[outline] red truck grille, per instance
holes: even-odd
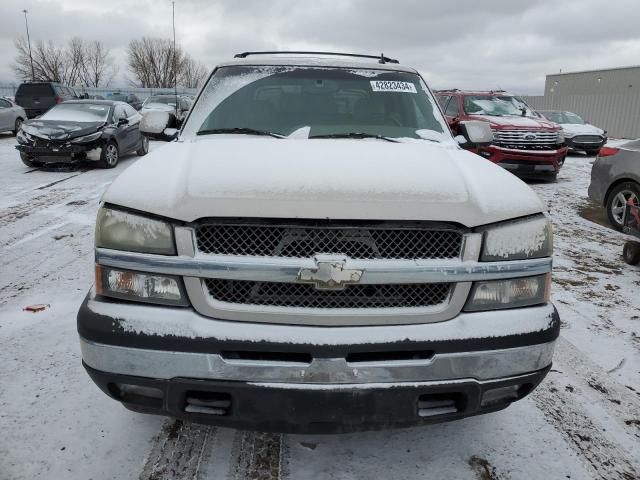
[[[559,132],[553,132],[527,131],[519,130],[494,130],[494,144],[506,148],[530,150],[549,150],[558,148],[559,144]]]

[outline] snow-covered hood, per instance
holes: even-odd
[[[137,161],[114,181],[103,197],[105,202],[188,222],[205,217],[239,217],[398,220],[427,220],[457,222],[470,227],[541,212],[543,207],[536,194],[523,182],[502,168],[474,154],[461,150],[453,144],[436,144],[424,141],[394,143],[377,140],[280,139],[234,135],[218,135],[168,144]]]
[[[557,125],[552,122],[532,117],[512,115],[495,116],[489,115],[469,115],[470,119],[488,122],[492,124],[492,127],[499,128],[523,128],[534,130],[542,129],[549,130],[556,130],[558,129]]]
[[[99,130],[106,123],[102,122],[84,122],[34,119],[24,122],[22,126],[22,130],[30,135],[50,140],[62,141],[90,134]]]
[[[559,125],[561,126],[565,135],[569,134],[572,136],[585,134],[590,135],[604,135],[604,130],[589,124],[568,124],[564,123]]]

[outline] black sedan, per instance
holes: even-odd
[[[149,148],[148,139],[142,136],[139,130],[139,124],[142,117],[134,108],[124,102],[93,100],[77,100],[59,103],[37,119],[25,121],[17,135],[18,144],[16,147],[24,164],[30,167],[36,167],[51,163],[72,163],[85,160],[92,161],[102,168],[112,168],[116,166],[121,155],[134,151],[141,156],[146,154]]]

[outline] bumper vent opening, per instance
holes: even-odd
[[[146,407],[157,408],[161,408],[163,403],[163,394],[162,390],[156,388],[139,385],[123,384],[113,383],[109,385],[109,389],[114,397],[124,403]]]
[[[374,362],[405,361],[422,360],[428,360],[433,357],[434,353],[433,351],[381,351],[379,352],[359,352],[349,353],[346,357],[346,361],[349,363]]]
[[[457,413],[463,409],[463,398],[461,394],[453,393],[445,393],[441,394],[429,394],[421,395],[418,399],[418,416],[423,417],[429,417]]]
[[[186,394],[184,411],[190,413],[225,416],[230,414],[232,402],[231,397],[228,393],[195,391],[191,391]]]
[[[483,393],[480,408],[488,408],[503,404],[509,404],[526,396],[533,390],[534,386],[533,384],[528,383],[520,385],[510,385],[492,389],[486,390]]]
[[[226,360],[233,360],[263,362],[280,362],[291,363],[310,364],[312,361],[312,355],[308,353],[290,352],[265,352],[243,351],[222,351],[221,356]]]

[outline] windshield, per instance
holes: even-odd
[[[175,107],[176,105],[176,97],[172,96],[152,96],[145,99],[144,105],[155,104],[164,104],[169,105]]]
[[[121,94],[111,94],[113,95],[109,95],[109,100],[120,101],[126,102],[127,98],[127,95]]]
[[[525,105],[512,96],[498,95],[469,95],[464,97],[464,109],[466,114],[473,115],[491,115],[495,116],[512,115],[522,115],[522,108],[525,108]]]
[[[549,120],[556,123],[563,124],[585,124],[584,120],[576,114],[569,112],[546,112],[542,114]]]
[[[188,120],[184,133],[193,134],[222,133],[223,130],[248,129],[288,136],[295,132],[298,139],[327,136],[345,136],[356,133],[362,138],[370,136],[423,139],[438,141],[450,139],[446,125],[425,84],[417,74],[394,71],[313,67],[235,66],[219,68],[203,91]]]
[[[110,105],[85,103],[80,104],[76,103],[62,103],[53,107],[39,118],[45,120],[73,121],[80,122],[102,122],[106,121],[110,110]]]

